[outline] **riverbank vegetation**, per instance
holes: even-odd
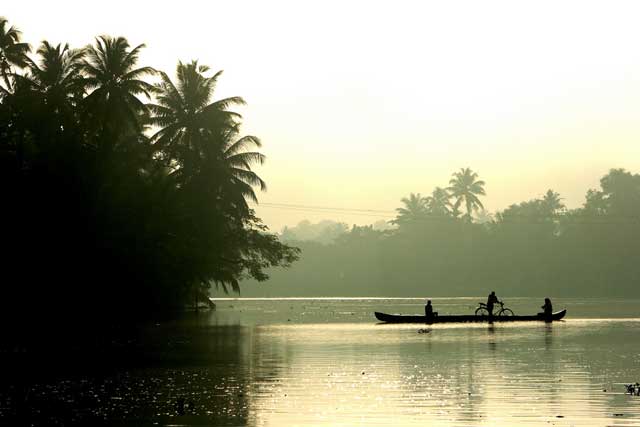
[[[303,250],[302,258],[291,270],[275,273],[268,296],[455,296],[484,295],[494,289],[502,296],[640,296],[640,265],[637,261],[640,254],[640,175],[614,168],[600,180],[600,188],[588,190],[582,207],[570,210],[564,205],[561,195],[551,189],[541,192],[541,197],[515,204],[493,215],[483,210],[482,200],[486,184],[471,170],[463,169],[454,173],[448,187],[436,187],[429,196],[413,193],[402,199],[396,215],[390,222],[397,225],[392,231],[378,226],[355,226],[336,236],[327,244],[296,239],[297,227],[289,228],[283,237]],[[335,225],[324,227],[333,232],[343,227]]]
[[[196,61],[177,64],[174,76],[140,64],[138,58],[145,45],[131,46],[124,37],[98,36],[90,46],[79,48],[43,41],[35,50],[21,41],[21,33],[0,17],[0,183],[2,187],[3,269],[1,313],[10,317],[26,311],[51,315],[51,319],[67,318],[74,323],[110,321],[155,316],[205,297],[212,283],[225,290],[238,290],[241,279],[249,277],[259,281],[267,280],[266,267],[287,266],[298,258],[298,249],[280,242],[262,223],[247,203],[257,199],[256,189],[265,190],[267,185],[252,168],[265,160],[258,137],[241,134],[241,116],[232,109],[245,103],[239,96],[215,100],[214,91],[221,74]]]

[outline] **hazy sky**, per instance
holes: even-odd
[[[383,1],[184,1],[170,3],[142,1],[33,1],[4,3],[0,12],[23,31],[25,40],[35,45],[43,38],[82,47],[98,34],[124,35],[134,44],[147,43],[141,62],[172,73],[178,60],[197,59],[215,69],[224,69],[217,96],[241,95],[250,103],[243,110],[246,131],[262,138],[268,163],[257,170],[270,187],[260,198],[263,202],[390,211],[399,206],[399,199],[411,192],[430,193],[434,186],[446,186],[452,171],[469,166],[487,182],[485,204],[491,211],[541,195],[550,187],[561,193],[570,207],[580,206],[587,188],[597,187],[599,178],[614,166],[640,172],[640,2],[604,1]],[[372,223],[375,217],[257,207],[258,214],[275,230],[305,218],[315,221],[326,218],[355,223]]]

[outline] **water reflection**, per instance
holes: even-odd
[[[218,327],[207,324],[194,325],[190,319],[173,325],[159,325],[146,331],[144,341],[128,346],[130,366],[105,369],[97,365],[93,369],[49,366],[55,374],[39,379],[18,375],[0,384],[0,425],[134,425],[173,424],[178,420],[183,425],[199,425],[203,423],[246,425],[249,419],[247,396],[252,375],[244,369],[255,355],[251,347],[252,329],[236,325]],[[269,369],[263,365],[261,372],[268,376]],[[139,360],[144,360],[143,368],[139,367]]]
[[[128,366],[101,375],[91,372],[30,384],[30,396],[25,411],[35,415],[25,421],[42,425],[105,422],[123,425],[238,425],[261,426],[303,425],[433,425],[437,426],[598,425],[640,425],[640,398],[624,395],[615,382],[635,382],[640,371],[640,344],[632,339],[640,322],[631,320],[570,320],[559,323],[440,325],[376,325],[373,320],[345,323],[293,323],[285,321],[302,313],[332,312],[340,313],[372,311],[368,305],[358,308],[356,302],[315,310],[308,301],[303,305],[267,306],[265,310],[281,312],[281,322],[238,322],[236,310],[251,311],[236,301],[229,317],[222,311],[149,330],[143,347],[152,362],[141,366]],[[12,425],[11,411],[16,407],[9,392],[12,384],[0,384],[0,424]]]
[[[592,366],[585,365],[574,351],[577,344],[584,351],[589,349],[582,340],[571,342],[563,350],[571,349],[572,355],[565,355],[553,349],[554,330],[547,325],[522,330],[516,325],[489,329],[469,328],[433,328],[427,339],[412,329],[393,326],[383,331],[354,324],[336,327],[337,336],[325,330],[325,326],[261,328],[263,343],[276,341],[292,348],[291,357],[281,382],[275,387],[257,387],[251,398],[249,423],[257,425],[283,425],[290,424],[319,425],[330,421],[342,425],[415,425],[427,422],[431,425],[538,425],[548,421],[559,422],[616,424],[601,392],[594,391]],[[636,405],[626,408],[625,421],[637,420],[638,410]]]
[[[551,323],[547,323],[549,324],[545,324],[545,331],[544,336],[545,348],[549,350],[553,342],[553,324]]]
[[[489,335],[488,346],[489,350],[491,351],[495,351],[497,347],[496,340],[495,342],[495,337],[491,336],[495,334],[495,327],[494,323],[490,322],[487,328],[487,330]]]

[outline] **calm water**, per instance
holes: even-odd
[[[218,310],[169,325],[157,325],[152,334],[167,342],[153,351],[161,352],[161,362],[152,368],[123,368],[106,375],[82,374],[31,384],[29,392],[29,411],[37,410],[60,425],[102,420],[108,424],[141,425],[358,426],[387,425],[496,426],[543,425],[572,426],[582,425],[615,426],[640,425],[640,397],[625,395],[622,383],[640,381],[640,300],[554,300],[554,308],[568,307],[567,320],[549,325],[542,323],[501,324],[411,325],[377,325],[372,311],[420,313],[424,301],[416,299],[328,299],[242,300],[216,300]],[[470,313],[481,298],[433,299],[434,307],[441,313]],[[543,302],[539,299],[506,299],[506,303],[518,314],[534,313]],[[0,409],[0,421],[15,408],[15,399],[5,391]],[[177,403],[184,398],[184,411]]]

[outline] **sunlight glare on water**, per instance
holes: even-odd
[[[566,320],[549,324],[538,322],[451,324],[381,324],[372,316],[374,311],[413,314],[423,311],[423,299],[369,299],[218,299],[216,311],[189,314],[174,322],[153,324],[135,344],[149,357],[144,365],[131,364],[108,369],[81,369],[31,383],[23,410],[36,411],[48,425],[66,425],[69,420],[127,426],[153,425],[282,426],[550,426],[621,426],[640,425],[640,396],[626,395],[623,383],[640,381],[640,321],[638,300],[554,300],[556,309],[569,308]],[[441,314],[472,312],[480,298],[433,298],[434,308]],[[0,383],[0,424],[19,408],[15,385]],[[534,314],[541,304],[540,299],[510,298],[507,304],[518,314]]]
[[[629,338],[636,337],[640,319],[632,317],[602,320],[587,316],[547,325],[543,323],[424,325],[378,325],[372,317],[373,310],[385,307],[385,301],[366,300],[322,301],[262,301],[260,305],[272,306],[258,312],[273,311],[289,317],[320,316],[304,314],[327,310],[343,317],[354,316],[356,320],[349,323],[293,323],[285,318],[274,322],[267,312],[263,319],[247,314],[247,339],[251,343],[248,358],[250,376],[263,378],[249,381],[247,424],[265,426],[292,425],[476,425],[640,425],[640,397],[626,396],[621,382],[635,382],[640,374],[640,343]],[[233,319],[235,310],[250,313],[256,301],[234,301],[228,313],[224,307],[216,314],[216,322],[224,321],[226,313]],[[420,301],[386,301],[386,304],[405,307],[404,313],[419,313]],[[447,301],[459,311],[475,301]],[[516,305],[535,307],[537,300],[522,299]],[[227,301],[217,301],[223,307]]]

